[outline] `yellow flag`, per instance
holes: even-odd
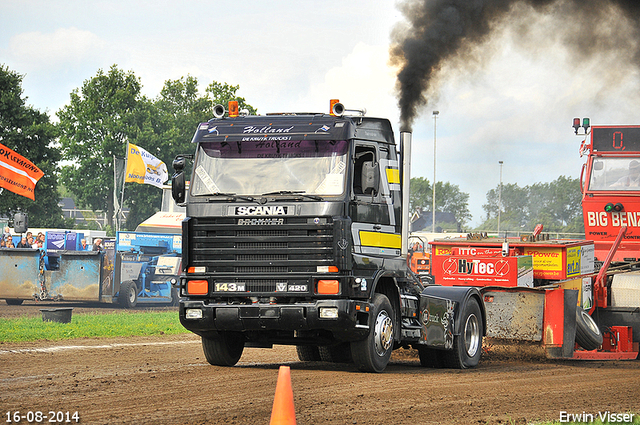
[[[142,184],[149,184],[161,188],[164,182],[168,180],[168,174],[166,164],[145,150],[133,144],[129,143],[127,157],[127,167],[126,171],[125,182],[132,182]]]

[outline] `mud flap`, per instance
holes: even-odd
[[[461,325],[457,320],[470,298],[476,298],[481,310],[483,330],[486,330],[486,314],[482,298],[476,288],[470,287],[449,287],[434,285],[425,287],[420,296],[420,314],[421,334],[419,343],[432,347],[442,349],[453,349],[453,337],[461,332]]]
[[[573,357],[575,344],[576,326],[576,309],[578,297],[578,290],[571,290],[556,289],[547,291],[545,295],[543,344],[549,358],[569,358]]]

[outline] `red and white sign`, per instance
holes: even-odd
[[[443,285],[486,286],[533,286],[533,273],[532,260],[530,256],[499,257],[480,257],[452,255],[448,256],[435,256],[433,262],[433,273],[436,278],[436,282]]]

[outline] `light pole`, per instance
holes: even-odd
[[[432,233],[435,233],[435,208],[436,186],[436,130],[437,118],[439,114],[439,111],[433,111],[434,125],[434,151],[433,158],[434,162],[433,171],[434,172],[432,188]]]
[[[501,202],[502,182],[502,175],[503,161],[499,161],[500,169],[500,180],[499,189],[498,210],[498,222],[497,229],[498,235],[499,237],[500,230],[501,210]]]

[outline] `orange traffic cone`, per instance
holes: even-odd
[[[280,366],[279,371],[275,395],[270,422],[270,425],[295,425],[296,423],[294,403],[289,366]]]

